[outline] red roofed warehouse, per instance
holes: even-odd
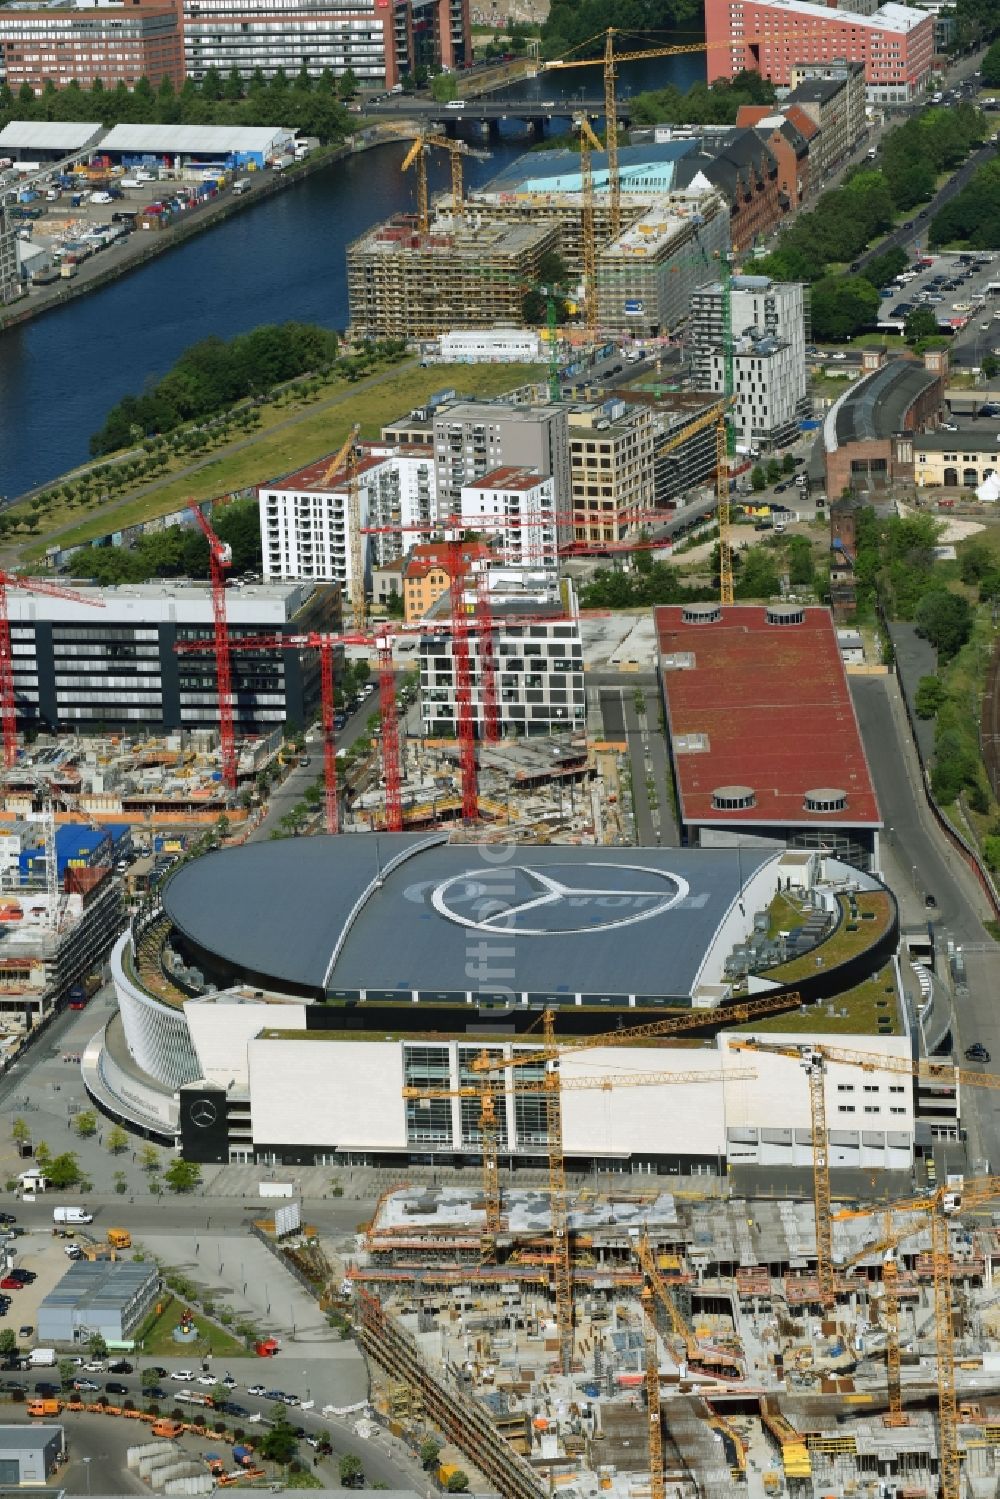
[[[683,840],[696,846],[759,845],[762,840],[804,849],[824,848],[860,868],[874,867],[880,816],[831,617],[826,608],[783,604],[723,606],[715,604],[661,607],[655,611],[662,683]]]

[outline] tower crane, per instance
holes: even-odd
[[[640,1296],[644,1325],[645,1385],[647,1402],[648,1442],[651,1499],[665,1499],[665,1479],[659,1373],[659,1363],[656,1339],[656,1328],[653,1304],[653,1294],[649,1287],[643,1286]]]
[[[545,1097],[553,1277],[555,1293],[560,1367],[568,1371],[572,1355],[572,1270],[569,1247],[561,1100],[560,1047],[555,1035],[555,1011],[548,1007],[543,1013],[543,1048],[518,1052],[507,1058],[479,1057],[470,1066],[476,1073],[501,1071],[528,1065],[543,1065],[546,1070],[541,1089]],[[798,1008],[802,997],[794,990],[766,995],[710,1011],[687,1009],[645,1024],[562,1042],[564,1055],[595,1047],[625,1045],[631,1042],[724,1024],[741,1023]]]
[[[889,1203],[888,1210],[893,1213],[916,1213],[928,1218],[931,1233],[937,1375],[939,1403],[939,1480],[941,1499],[961,1499],[961,1457],[958,1444],[958,1417],[952,1301],[952,1279],[948,1222],[951,1216],[984,1204],[1000,1195],[1000,1176],[964,1180],[960,1189],[944,1186],[931,1196]]]
[[[604,47],[602,55],[595,57],[558,59],[544,63],[543,68],[548,71],[597,66],[603,67],[610,205],[611,237],[616,238],[622,228],[618,130],[616,104],[617,67],[620,63],[703,52],[719,46],[732,50],[732,40],[660,46],[637,50],[615,51],[614,38],[623,34],[620,28],[610,27],[604,31]],[[579,45],[586,48],[599,40],[601,32]],[[768,42],[781,40],[783,33],[767,37]]]
[[[596,275],[596,236],[594,195],[591,151],[600,149],[600,143],[585,114],[574,116],[573,123],[579,134],[583,204],[582,213],[582,235],[586,328],[591,335],[596,333],[598,318]]]
[[[683,1315],[660,1272],[647,1232],[643,1230],[634,1244],[634,1253],[649,1286],[666,1311],[674,1333],[683,1346],[686,1362],[695,1366],[708,1364],[727,1377],[741,1378],[744,1371],[735,1357],[715,1350],[703,1350]],[[727,1072],[723,1076],[726,1080],[733,1075]]]
[[[406,1085],[402,1090],[402,1099],[419,1103],[450,1099],[478,1100],[480,1105],[479,1123],[483,1147],[483,1189],[485,1208],[484,1248],[493,1249],[502,1224],[502,1207],[498,1166],[498,1103],[507,1090],[497,1089],[492,1078],[484,1077],[483,1081],[445,1088]],[[563,1079],[561,1086],[566,1090],[597,1090],[608,1092],[627,1087],[657,1087],[674,1084],[695,1084],[754,1078],[757,1074],[749,1068],[638,1073],[608,1073]],[[543,1079],[519,1085],[509,1090],[515,1096],[549,1095],[553,1088],[548,1073]],[[478,1060],[491,1069],[500,1063],[484,1049]]]
[[[339,487],[340,475],[346,491],[346,525],[348,538],[350,582],[349,590],[352,609],[352,621],[355,631],[364,631],[367,618],[365,583],[365,548],[361,519],[357,447],[361,425],[355,422],[341,447],[327,466],[319,483],[320,489]]]
[[[401,171],[406,172],[415,164],[417,172],[417,218],[420,233],[425,234],[429,231],[430,219],[430,205],[426,157],[429,148],[433,146],[447,151],[450,157],[452,198],[453,212],[457,218],[463,217],[464,209],[462,156],[466,156],[481,160],[489,160],[491,153],[472,147],[465,142],[434,134],[422,134],[414,140],[401,165]]]
[[[0,714],[3,726],[3,766],[9,771],[17,762],[17,704],[13,665],[13,653],[8,602],[8,589],[15,589],[46,596],[60,598],[90,607],[104,608],[103,600],[91,598],[72,589],[21,573],[14,573],[0,569]]]
[[[883,1423],[890,1427],[900,1427],[908,1424],[908,1417],[903,1409],[902,1400],[901,1365],[899,1319],[900,1315],[897,1250],[904,1239],[917,1231],[916,1226],[896,1231],[892,1228],[891,1208],[886,1208],[883,1237],[876,1243],[870,1243],[840,1265],[841,1270],[845,1272],[873,1254],[879,1254],[882,1258],[881,1268],[883,1295],[880,1304],[880,1313],[886,1336],[887,1389],[888,1407]]]
[[[232,567],[232,547],[218,537],[199,505],[192,501],[188,507],[208,542],[213,618],[213,636],[212,647],[215,657],[220,733],[220,747],[223,784],[230,790],[235,790],[237,783],[237,764],[230,646],[228,630],[226,592],[226,572]]]
[[[859,1067],[864,1072],[907,1076],[922,1082],[942,1085],[957,1091],[960,1084],[1000,1090],[1000,1077],[986,1073],[972,1072],[947,1063],[875,1054],[823,1044],[794,1046],[763,1042],[755,1038],[733,1038],[729,1045],[733,1051],[767,1053],[798,1060],[805,1071],[809,1087],[817,1256],[817,1273],[823,1305],[829,1307],[835,1303],[835,1285],[832,1252],[832,1224],[828,1137],[826,1122],[825,1093],[826,1070],[830,1063]]]
[[[392,637],[380,630],[373,635],[358,633],[336,635],[321,632],[240,637],[234,645],[238,652],[260,652],[318,650],[320,659],[321,712],[324,746],[324,809],[326,832],[333,834],[339,832],[339,805],[335,732],[335,657],[337,647],[348,645],[374,646],[379,664],[382,760],[386,797],[386,826],[389,831],[402,831],[401,778],[392,653]],[[177,653],[202,653],[209,642],[202,639],[175,643]],[[389,690],[384,690],[382,678],[388,674]]]

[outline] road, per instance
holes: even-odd
[[[893,678],[850,678],[851,689],[885,827],[885,859],[889,881],[900,902],[902,925],[916,926],[931,919],[934,928],[938,969],[947,970],[947,942],[951,940],[964,950],[968,976],[968,994],[957,1008],[959,1052],[975,1040],[982,1041],[995,1059],[1000,1057],[1000,1018],[994,997],[1000,984],[1000,952],[982,924],[989,912],[976,880],[937,829],[920,789],[920,770],[905,721],[898,686]],[[974,1088],[962,1093],[962,1119],[968,1134],[968,1158],[1000,1162],[1000,1095],[990,1090]],[[929,893],[937,904],[930,912],[923,903]]]

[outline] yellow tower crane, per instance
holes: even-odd
[[[699,431],[713,426],[715,433],[716,457],[715,477],[720,547],[720,602],[725,605],[734,603],[734,584],[732,564],[731,527],[731,510],[729,490],[727,411],[731,397],[727,397],[723,401],[700,414],[695,420],[687,424],[678,432],[664,440],[656,449],[656,456],[661,457],[681,446]]]
[[[579,134],[580,144],[582,199],[582,240],[584,275],[585,315],[587,331],[593,335],[597,331],[598,313],[596,274],[596,237],[592,163],[591,151],[601,149],[600,143],[586,116],[581,114],[574,117],[573,123]]]
[[[507,1058],[481,1057],[472,1062],[472,1070],[478,1073],[503,1071],[528,1065],[545,1066],[545,1079],[539,1086],[545,1097],[553,1277],[555,1294],[561,1368],[568,1372],[573,1354],[572,1273],[568,1230],[561,1097],[560,1051],[567,1055],[600,1046],[628,1045],[634,1041],[723,1025],[738,1024],[798,1008],[802,998],[796,991],[787,991],[709,1010],[682,1010],[657,1020],[615,1031],[557,1042],[554,1029],[556,1012],[547,1008],[543,1014],[543,1048],[518,1052]]]
[[[443,149],[450,155],[453,212],[458,219],[464,215],[464,199],[462,157],[466,156],[481,160],[488,160],[491,153],[469,146],[466,142],[434,134],[422,134],[414,140],[401,165],[401,171],[406,173],[415,163],[417,171],[417,215],[419,231],[424,234],[429,231],[430,219],[430,205],[426,156],[431,147]]]
[[[685,1360],[692,1365],[709,1365],[718,1372],[730,1377],[742,1377],[744,1371],[736,1357],[718,1350],[703,1350],[677,1303],[661,1273],[647,1234],[645,1230],[634,1243],[634,1253],[647,1282],[667,1313],[674,1335],[683,1347]]]
[[[961,1456],[958,1444],[958,1417],[953,1319],[951,1262],[948,1224],[950,1217],[1000,1196],[1000,1176],[965,1180],[960,1189],[941,1187],[933,1196],[889,1203],[888,1212],[919,1214],[929,1219],[931,1235],[938,1396],[939,1400],[939,1479],[941,1499],[961,1499]]]
[[[407,1085],[402,1090],[403,1100],[420,1102],[447,1099],[479,1100],[483,1163],[483,1191],[485,1203],[484,1257],[495,1252],[496,1238],[502,1228],[502,1206],[498,1164],[498,1102],[501,1095],[489,1077],[481,1083],[459,1085],[453,1089]],[[750,1068],[727,1069],[612,1074],[568,1078],[562,1081],[562,1089],[612,1091],[625,1087],[657,1087],[673,1084],[695,1084],[754,1078],[757,1074]],[[548,1095],[553,1091],[548,1075],[545,1079],[521,1085],[509,1091],[517,1096]],[[478,1060],[493,1067],[501,1062],[484,1051]]]
[[[358,631],[364,630],[367,618],[367,606],[365,588],[365,547],[360,509],[360,489],[357,456],[357,445],[360,434],[360,425],[355,423],[338,453],[328,465],[320,482],[321,489],[332,484],[340,473],[344,474],[346,489],[346,519],[351,573],[350,590],[353,627]]]
[[[665,1499],[665,1478],[659,1372],[659,1362],[656,1338],[656,1329],[652,1290],[645,1285],[640,1293],[644,1324],[645,1366],[645,1383],[647,1402],[649,1464],[650,1468],[650,1489],[651,1499]]]
[[[947,1063],[926,1060],[914,1062],[906,1058],[852,1050],[825,1044],[792,1046],[768,1043],[749,1038],[730,1041],[731,1050],[742,1052],[763,1052],[798,1060],[806,1073],[809,1089],[816,1228],[817,1268],[821,1302],[828,1307],[834,1305],[836,1293],[832,1252],[832,1224],[828,1134],[826,1125],[825,1086],[826,1069],[830,1063],[857,1067],[866,1072],[909,1076],[921,1082],[943,1085],[957,1091],[960,1084],[1000,1090],[1000,1077],[985,1073],[972,1072]]]
[[[680,45],[668,45],[638,50],[615,51],[614,37],[623,34],[619,28],[609,27],[604,33],[604,46],[602,56],[553,60],[543,64],[544,70],[562,70],[600,65],[603,69],[609,185],[611,237],[616,237],[622,231],[621,194],[616,96],[617,68],[619,63],[702,52],[719,47],[731,49],[734,44],[729,40],[711,43],[703,42]],[[581,49],[589,47],[600,39],[600,33],[580,44]],[[768,43],[782,39],[782,33],[767,36]]]
[[[877,1241],[866,1245],[854,1255],[841,1263],[840,1268],[844,1273],[853,1268],[863,1260],[878,1253],[882,1258],[881,1270],[883,1293],[880,1304],[880,1315],[886,1337],[886,1353],[888,1410],[883,1422],[891,1428],[908,1425],[909,1419],[903,1409],[902,1394],[899,1317],[900,1313],[897,1251],[902,1241],[918,1230],[919,1225],[897,1230],[892,1229],[892,1208],[886,1208],[883,1236]]]

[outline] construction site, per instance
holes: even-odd
[[[482,1196],[459,1187],[400,1188],[385,1194],[351,1271],[363,1345],[381,1373],[376,1401],[404,1431],[434,1425],[503,1494],[638,1495],[951,1496],[996,1494],[1000,1419],[1000,1320],[993,1286],[1000,1236],[990,1217],[965,1221],[961,1215],[1000,1193],[1000,1180],[949,1187],[894,1207],[832,1212],[833,1275],[826,1293],[818,1270],[814,1206],[805,1202],[751,1201],[692,1191],[570,1189],[559,1231],[567,1236],[571,1293],[565,1328],[552,1292],[554,1255],[549,1191],[518,1188],[503,1192],[501,1232],[492,1236]]]

